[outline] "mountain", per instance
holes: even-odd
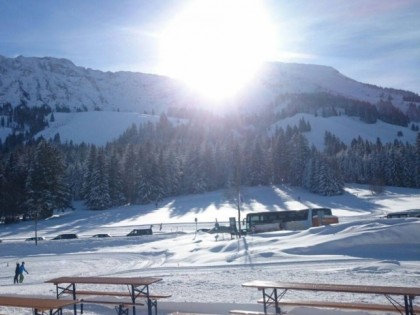
[[[153,110],[159,112],[171,106],[201,105],[206,102],[175,80],[167,77],[150,74],[127,72],[104,72],[76,66],[70,60],[47,57],[41,58],[19,56],[15,58],[0,57],[0,104],[9,103],[14,107],[24,104],[30,107],[48,105],[54,110],[87,111],[97,110],[112,111],[149,112]],[[346,77],[331,67],[307,64],[267,63],[255,79],[234,99],[229,101],[230,106],[256,111],[274,102],[282,94],[325,93],[350,99],[362,101],[375,105],[384,100],[389,101],[405,114],[409,109],[411,100],[418,100],[418,96],[411,92],[392,89],[386,89],[358,82]]]
[[[52,139],[58,132],[64,141],[95,143],[101,145],[116,138],[133,123],[151,121],[155,123],[162,112],[179,117],[171,108],[204,108],[220,115],[230,111],[260,117],[259,126],[263,129],[273,130],[278,127],[297,126],[302,117],[312,125],[312,131],[306,134],[311,143],[323,147],[323,137],[326,130],[338,135],[347,145],[358,136],[374,141],[379,136],[386,142],[398,139],[414,143],[417,128],[410,130],[409,122],[420,121],[420,98],[416,93],[364,84],[351,79],[331,67],[307,64],[267,63],[253,80],[236,97],[217,106],[200,98],[180,82],[167,77],[150,74],[127,72],[105,72],[80,67],[65,59],[25,57],[7,58],[0,55],[0,140],[4,141],[9,134],[31,129],[32,134]],[[38,108],[45,105],[54,112],[56,121],[33,123],[28,129],[12,114],[12,108]],[[91,128],[93,121],[97,121],[96,128]],[[27,117],[27,113],[21,113],[21,117]]]
[[[58,111],[65,109],[72,111],[89,111],[98,110],[117,111],[115,110],[138,112],[166,109],[177,98],[181,89],[175,80],[160,76],[149,74],[125,72],[103,72],[76,66],[70,60],[46,57],[42,58],[28,58],[20,56],[16,58],[7,58],[0,56],[0,103],[10,103],[13,107],[24,104],[30,107],[36,106],[49,105],[53,110]]]

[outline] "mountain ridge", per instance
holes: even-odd
[[[160,75],[126,71],[106,72],[78,66],[68,59],[51,57],[24,57],[8,58],[0,55],[0,103],[10,103],[14,107],[24,104],[30,107],[48,105],[55,111],[67,110],[72,111],[112,110],[139,112],[152,111],[159,112],[167,110],[171,106],[182,107],[199,106],[212,107],[211,102],[202,99],[177,80]],[[379,87],[359,82],[347,77],[332,67],[320,65],[291,63],[269,62],[263,67],[256,78],[233,99],[226,102],[224,108],[230,106],[245,110],[257,111],[275,101],[278,95],[298,93],[316,93],[323,92],[368,102],[375,105],[382,100],[387,100],[406,114],[410,104],[404,100],[404,95],[417,95],[413,92]]]

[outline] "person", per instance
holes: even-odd
[[[19,270],[19,282],[22,283],[24,279],[24,277],[23,272],[27,272],[25,273],[29,274],[25,267],[25,263],[23,262],[22,262],[20,267]]]
[[[16,265],[14,279],[14,284],[17,284],[19,282],[20,266],[19,262],[17,262]]]

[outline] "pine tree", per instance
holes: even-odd
[[[140,177],[138,187],[138,191],[139,201],[142,203],[158,202],[162,200],[165,194],[164,190],[162,174],[159,167],[155,157],[153,154],[149,154],[147,158],[146,162],[141,169],[140,173]]]
[[[125,204],[125,198],[123,192],[123,183],[120,164],[117,156],[114,151],[112,155],[111,155],[108,169],[109,175],[108,173],[109,183],[109,192],[112,206],[119,206]]]
[[[90,183],[88,183],[89,191],[86,197],[86,203],[89,208],[93,210],[101,210],[109,208],[112,205],[109,187],[108,169],[106,164],[105,157],[103,149],[99,149],[97,156],[97,160],[93,169],[93,171],[90,177]]]
[[[290,153],[289,158],[290,156],[289,164],[290,162],[289,175],[289,181],[292,185],[299,186],[302,184],[303,177],[303,173],[305,169],[306,164],[310,157],[309,151],[310,152],[307,139],[299,133],[294,135],[290,141]]]
[[[38,145],[35,152],[33,160],[30,167],[26,182],[26,199],[25,204],[26,208],[32,215],[38,218],[45,218],[52,215],[54,209],[63,209],[71,206],[71,196],[68,187],[64,182],[65,168],[62,156],[56,147],[42,140]]]

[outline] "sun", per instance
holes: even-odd
[[[160,37],[160,72],[183,81],[201,95],[211,100],[221,100],[235,96],[256,73],[264,61],[268,60],[274,51],[273,47],[275,40],[268,13],[260,0],[197,0],[192,2],[173,19],[168,24]]]

